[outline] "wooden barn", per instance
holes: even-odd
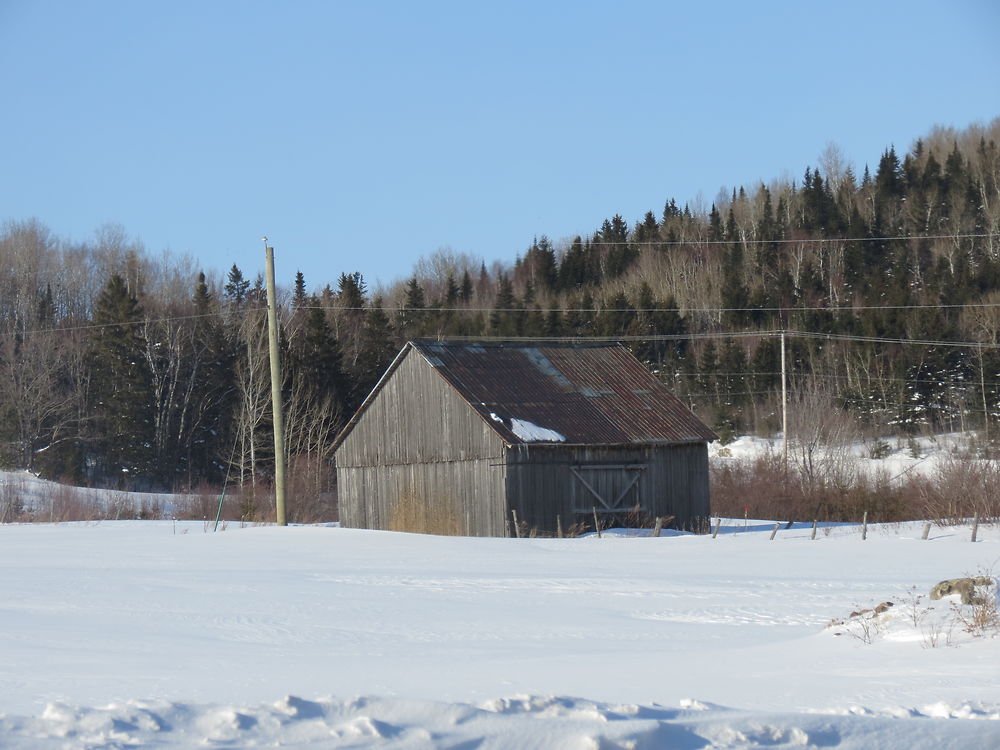
[[[674,528],[701,527],[709,515],[707,443],[717,437],[622,345],[437,342],[409,342],[336,440],[336,465],[341,524],[347,527],[475,536],[511,536],[511,510],[529,527],[548,533],[556,531],[557,515],[564,529],[579,521],[593,526],[593,509],[603,518],[620,517],[638,506],[647,517],[674,516]]]

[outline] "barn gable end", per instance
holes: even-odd
[[[403,350],[388,375],[367,400],[338,441],[336,457],[341,523],[347,527],[468,535],[504,535],[504,529],[502,440],[435,370],[434,366],[417,350],[410,346]]]

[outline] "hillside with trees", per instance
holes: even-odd
[[[556,242],[540,234],[511,263],[440,251],[421,260],[403,282],[386,289],[369,290],[361,269],[346,269],[335,279],[290,279],[280,310],[285,381],[286,443],[296,492],[321,504],[333,486],[331,442],[406,340],[421,337],[606,337],[625,341],[665,382],[725,437],[749,430],[768,435],[780,429],[780,331],[785,331],[792,421],[801,442],[810,429],[817,441],[841,416],[873,436],[974,428],[990,439],[1000,433],[1000,122],[961,130],[935,129],[903,153],[890,146],[858,175],[832,147],[796,181],[775,180],[728,190],[707,208],[672,198],[631,223],[616,213],[588,233]],[[265,486],[271,474],[270,399],[263,280],[235,266],[218,279],[188,260],[149,255],[119,228],[103,228],[92,243],[65,243],[37,220],[8,222],[0,236],[0,457],[4,464],[76,483],[127,488],[184,490],[204,486]],[[244,514],[259,513],[250,492]]]

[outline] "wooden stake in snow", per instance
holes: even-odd
[[[979,521],[979,517],[978,512],[974,517],[971,536],[971,540],[974,544],[977,540],[977,536]]]
[[[513,521],[513,525],[515,533],[516,538],[521,538],[520,530],[516,510],[511,508],[511,513]]]
[[[719,532],[721,525],[722,519],[718,517],[712,536],[713,540],[716,538]]]
[[[656,517],[655,522],[654,528],[652,536],[655,537],[659,537],[662,529],[663,521],[662,517]]]
[[[863,515],[862,534],[862,541],[866,540],[867,536],[867,511],[865,511]]]
[[[924,525],[922,535],[922,540],[928,540],[929,532],[931,528],[931,523],[927,521]]]
[[[770,536],[770,540],[774,540],[780,525],[780,522],[776,522]]]
[[[818,519],[814,519],[812,526],[811,539],[815,541],[817,529],[818,523]]]
[[[596,506],[592,507],[594,517],[595,527],[598,537],[600,538],[602,537],[601,528],[598,518],[598,515],[596,510]]]
[[[557,514],[556,520],[557,532],[557,538],[563,538],[564,536],[561,520],[561,516]]]

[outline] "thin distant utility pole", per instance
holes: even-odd
[[[281,404],[281,380],[278,341],[273,248],[267,244],[268,239],[265,235],[262,239],[265,245],[267,308],[273,422],[273,434],[275,457],[275,489],[276,521],[278,526],[286,526],[285,493],[285,461],[283,439],[283,424]]]
[[[784,466],[786,477],[788,469],[788,446],[789,438],[788,433],[787,410],[787,384],[786,363],[785,340],[785,331],[782,329],[780,338],[781,358],[781,383],[782,405],[782,428],[783,438]]]

